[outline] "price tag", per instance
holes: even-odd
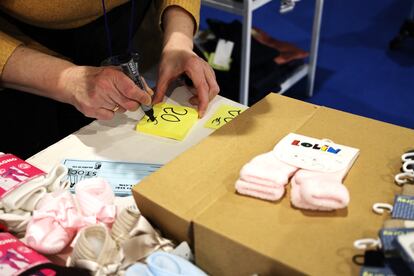
[[[207,128],[217,129],[229,122],[240,114],[245,110],[244,108],[236,107],[228,105],[221,105],[216,111],[212,117],[206,122],[204,126]]]
[[[198,119],[198,115],[197,111],[193,108],[183,106],[179,106],[165,103],[155,104],[153,108],[154,110],[155,121],[151,121],[147,116],[144,116],[139,122],[136,127],[136,131],[149,134],[173,139],[178,140],[182,140],[185,138],[189,131]]]

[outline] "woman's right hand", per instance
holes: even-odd
[[[64,80],[63,89],[64,93],[68,93],[68,103],[73,105],[86,116],[103,120],[109,120],[113,118],[115,112],[125,112],[126,110],[133,111],[137,110],[141,103],[147,105],[151,105],[151,96],[147,93],[139,88],[129,77],[115,67],[102,67],[80,66],[74,66],[64,71]],[[153,92],[150,88],[146,87],[149,92]]]
[[[115,112],[125,112],[125,110],[135,111],[141,103],[147,105],[151,104],[151,96],[147,93],[154,94],[150,88],[146,87],[148,93],[138,88],[131,79],[116,67],[106,67],[78,66],[66,60],[53,56],[42,53],[24,46],[18,46],[9,58],[3,69],[0,79],[0,84],[5,87],[13,88],[19,91],[23,91],[49,98],[75,106],[78,110],[88,117],[105,120],[109,120],[113,118]]]

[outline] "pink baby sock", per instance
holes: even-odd
[[[273,201],[280,199],[283,195],[285,190],[284,186],[288,183],[289,179],[298,169],[298,168],[281,161],[271,152],[268,152],[257,156],[243,166],[240,172],[240,177],[236,182],[236,189],[238,193]]]
[[[73,198],[71,194],[68,190],[59,190],[47,194],[41,199],[33,212],[33,217],[27,226],[25,238],[27,245],[41,253],[48,254],[54,254],[58,253],[68,245],[79,227],[83,225],[82,219],[79,215]]]
[[[341,183],[348,170],[348,167],[339,171],[327,173],[328,172],[319,172],[302,169],[296,172],[291,181],[292,185],[291,192],[291,201],[293,205],[299,208],[326,211],[344,208],[349,204],[349,193],[346,187]]]
[[[301,192],[300,191],[300,187],[292,177],[291,182],[290,199],[293,206],[303,209],[312,209],[310,204],[306,203],[302,198]]]
[[[115,220],[116,214],[116,207],[114,204],[115,196],[109,183],[103,178],[96,177],[82,180],[76,184],[75,189],[76,197],[81,213],[84,217],[85,222],[88,224],[95,224],[98,222],[104,223],[110,228]]]
[[[271,201],[276,201],[282,197],[284,193],[285,190],[283,186],[269,186],[252,183],[241,180],[243,179],[238,179],[236,182],[236,189],[238,193]]]

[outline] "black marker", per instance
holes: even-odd
[[[140,76],[138,69],[137,63],[132,59],[127,62],[122,64],[121,65],[122,71],[132,80],[133,80],[136,85],[141,89],[148,93]],[[153,109],[151,105],[147,105],[141,104],[141,107],[144,112],[149,118],[151,121],[155,121],[155,118]]]

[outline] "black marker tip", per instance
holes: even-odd
[[[145,113],[149,118],[151,121],[155,121],[155,118],[153,109],[152,108],[149,110],[145,111]]]

